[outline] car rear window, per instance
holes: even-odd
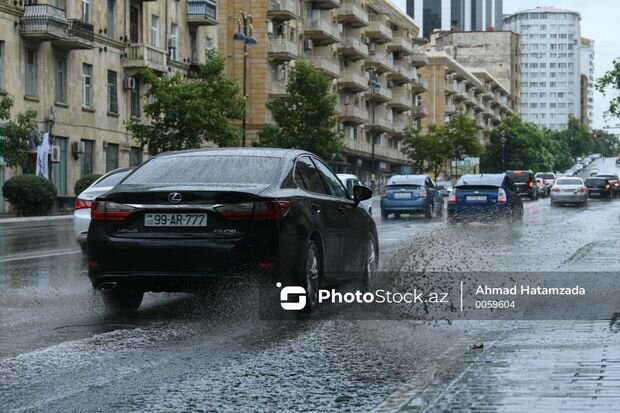
[[[414,190],[419,189],[421,185],[413,184],[399,184],[395,185],[387,185],[385,186],[385,190],[394,190],[407,189]]]
[[[581,179],[558,179],[556,182],[557,185],[581,185],[582,183]]]
[[[540,174],[536,177],[543,179],[555,179],[555,175],[553,174]]]
[[[508,176],[510,176],[514,183],[526,183],[530,181],[531,179],[530,174],[526,172],[520,173],[516,173],[512,172],[514,173],[507,173]]]
[[[128,170],[126,171],[122,171],[108,175],[99,181],[94,184],[93,187],[111,187],[116,185],[122,181],[132,170]]]
[[[585,185],[590,186],[599,186],[604,184],[608,181],[605,179],[588,179],[585,181]]]
[[[271,184],[275,181],[280,161],[279,157],[251,156],[230,156],[226,155],[218,156],[186,156],[170,156],[155,158],[141,166],[123,183],[128,184],[173,184],[186,185],[196,184],[219,185],[262,184]]]
[[[618,180],[618,176],[616,175],[598,175],[598,177],[604,178],[612,180]]]

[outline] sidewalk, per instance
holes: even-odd
[[[73,219],[73,214],[65,214],[61,215],[40,216],[28,217],[18,217],[10,215],[0,215],[0,225],[10,223],[40,222],[56,221],[63,220],[68,220]]]

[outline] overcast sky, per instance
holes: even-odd
[[[579,12],[581,16],[581,28],[582,36],[595,40],[595,78],[599,77],[612,67],[612,60],[620,56],[620,37],[616,37],[620,31],[620,1],[616,0],[504,0],[504,15],[539,6],[547,6],[572,10]],[[620,120],[611,119],[607,122],[603,119],[603,114],[607,107],[607,99],[595,90],[594,109],[594,128],[603,128],[606,124],[613,125],[619,124]],[[400,7],[405,10],[406,0],[393,0]]]

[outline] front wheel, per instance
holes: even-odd
[[[101,296],[107,313],[108,312],[112,312],[116,313],[121,312],[130,312],[138,309],[143,299],[144,292],[132,289],[120,287],[115,287],[114,289],[107,291],[101,291]]]
[[[389,213],[386,211],[381,210],[381,218],[384,219],[388,219]]]
[[[312,313],[318,304],[318,297],[320,277],[322,269],[321,257],[317,246],[314,241],[310,240],[306,248],[306,256],[304,270],[304,281],[306,293],[306,305],[303,310],[306,313]]]
[[[371,233],[367,242],[367,246],[366,251],[364,273],[363,278],[361,283],[361,287],[363,291],[368,291],[371,287],[374,281],[378,267],[379,257],[378,253],[378,249],[376,241],[375,236]]]

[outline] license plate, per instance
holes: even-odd
[[[207,214],[196,214],[174,213],[159,213],[157,214],[146,214],[144,223],[145,227],[207,227]]]
[[[473,195],[469,195],[471,196],[467,196],[466,199],[468,201],[487,201],[487,196]]]
[[[397,192],[399,193],[394,193],[394,199],[411,199],[412,195],[410,192]]]

